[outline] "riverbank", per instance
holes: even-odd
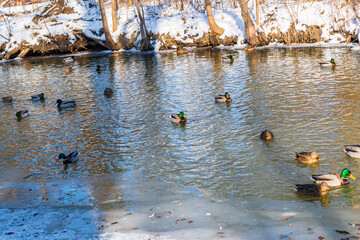
[[[37,55],[46,55],[70,53],[76,53],[84,51],[100,51],[106,49],[101,43],[105,39],[99,6],[95,2],[77,0],[79,1],[66,1],[62,7],[45,3],[37,6],[36,10],[32,10],[32,6],[5,8],[1,12],[0,33],[0,59],[7,59]],[[288,45],[302,43],[327,43],[331,44],[342,43],[358,43],[359,23],[357,16],[360,11],[351,5],[336,5],[336,3],[314,2],[303,2],[294,4],[281,4],[263,5],[260,9],[260,20],[256,30],[265,34],[267,44],[275,43]],[[174,49],[182,47],[189,48],[214,47],[214,43],[210,41],[210,32],[205,11],[200,5],[184,4],[182,12],[175,6],[163,3],[144,5],[145,20],[147,29],[150,35],[151,43],[156,51]],[[240,8],[231,6],[229,2],[224,4],[213,6],[215,20],[219,26],[225,29],[215,46],[229,46],[246,47],[245,31]],[[113,38],[121,43],[121,48],[125,50],[140,49],[141,45],[141,39],[138,19],[135,9],[131,7],[122,6],[118,12],[118,30],[113,33]],[[109,28],[112,29],[111,12],[111,6],[107,6],[107,12]]]
[[[181,187],[175,184],[161,182],[155,178],[135,176],[126,173],[80,178],[52,180],[27,181],[24,177],[27,173],[21,170],[12,168],[2,168],[1,173],[0,206],[0,219],[2,223],[0,233],[1,239],[131,239],[275,239],[317,239],[322,236],[326,239],[339,239],[343,237],[359,237],[358,220],[359,209],[327,208],[327,197],[310,201],[305,201],[295,208],[292,202],[284,201],[271,201],[259,198],[246,198],[223,202],[218,200],[209,193],[190,188]]]

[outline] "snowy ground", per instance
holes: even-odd
[[[37,11],[32,12],[33,6],[6,8],[0,9],[0,14],[4,14],[0,23],[0,45],[5,44],[8,51],[14,48],[24,41],[31,45],[43,40],[49,40],[49,36],[67,34],[73,43],[77,40],[73,32],[80,30],[90,37],[104,40],[105,36],[101,32],[102,26],[100,10],[97,4],[92,1],[77,0],[68,2],[67,6],[74,8],[74,13],[51,16],[51,22],[48,17],[36,23],[32,21],[35,16],[41,14],[46,4],[36,6]],[[355,15],[360,15],[360,10],[344,4],[322,1],[320,2],[307,2],[296,4],[278,4],[262,5],[260,9],[260,22],[258,28],[266,34],[277,32],[286,33],[290,26],[291,22],[296,22],[295,30],[305,30],[306,26],[317,25],[322,29],[322,40],[331,43],[341,43],[347,40],[344,32],[359,34],[359,22]],[[157,34],[167,34],[185,43],[193,41],[209,31],[209,27],[205,11],[199,6],[184,4],[184,9],[181,13],[178,8],[171,6],[165,2],[157,5],[149,5],[144,7],[147,27],[148,31]],[[237,46],[244,46],[244,25],[239,8],[223,5],[221,7],[213,3],[215,20],[219,26],[226,30],[220,38],[238,36]],[[139,31],[139,24],[135,8],[122,7],[118,13],[119,17],[119,29],[113,33],[114,40],[123,33],[129,40],[135,31]],[[111,6],[107,6],[107,16],[110,30],[112,29],[111,12]],[[155,49],[159,49],[162,43],[160,41],[155,43]]]

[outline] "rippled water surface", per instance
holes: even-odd
[[[0,103],[0,167],[15,167],[30,172],[25,180],[72,178],[119,172],[155,178],[159,180],[197,189],[222,200],[241,197],[258,197],[273,200],[303,201],[293,192],[292,185],[296,183],[310,183],[309,176],[314,173],[339,172],[346,166],[360,179],[360,160],[347,157],[343,151],[343,144],[360,144],[359,102],[360,98],[360,53],[351,51],[346,48],[303,48],[299,49],[265,49],[246,54],[241,50],[200,50],[179,56],[174,53],[146,54],[121,53],[77,56],[73,63],[65,63],[62,57],[20,60],[0,64],[0,97],[11,95],[14,103]],[[325,204],[336,206],[352,206],[359,204],[360,185],[356,179],[350,186],[336,189],[328,196]],[[302,165],[295,162],[294,152],[317,150],[321,159],[318,164]],[[63,163],[55,161],[60,152],[68,153],[77,149],[82,155],[80,161],[64,169]],[[55,103],[57,99],[75,99],[78,104],[74,109],[58,110]],[[184,125],[172,124],[169,115],[183,110],[189,122]],[[275,135],[275,140],[268,143],[259,140],[260,131],[271,128]],[[229,104],[214,103],[214,96],[229,91],[233,101]],[[319,66],[318,62],[334,57],[339,65],[334,68]],[[31,116],[20,121],[15,120],[15,112],[27,108]],[[29,96],[44,92],[46,98],[45,102],[32,102]],[[233,64],[223,63],[221,57],[230,53],[236,57]],[[107,86],[115,91],[113,97],[107,99],[102,93]],[[71,66],[73,70],[68,76],[64,70],[66,66]],[[96,70],[98,63],[103,68],[99,74]]]

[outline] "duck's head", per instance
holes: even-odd
[[[311,154],[311,158],[318,160],[320,160],[319,156],[318,158],[318,153],[314,151],[312,151]]]
[[[230,98],[230,94],[229,96],[228,92],[225,92],[225,96],[228,100]]]
[[[331,64],[336,64],[335,60],[332,58],[330,61]]]
[[[21,118],[21,112],[19,111],[17,112],[16,113],[16,118],[19,119]]]
[[[46,99],[44,97],[44,93],[40,93],[39,95],[40,99]]]
[[[230,54],[229,56],[228,54],[228,58],[232,60],[234,60],[234,57]]]
[[[353,179],[353,180],[357,179],[351,174],[351,171],[347,168],[346,168],[342,170],[341,174],[341,178],[345,178],[349,177]]]
[[[186,118],[185,114],[181,111],[179,114],[179,117],[182,118]]]
[[[322,182],[320,185],[320,190],[323,191],[328,191],[329,189],[329,187],[327,183],[326,182]]]
[[[61,99],[57,99],[56,103],[59,104],[63,103],[62,102],[62,100]]]
[[[101,70],[101,66],[99,65],[97,65],[96,68],[97,71],[100,71]]]

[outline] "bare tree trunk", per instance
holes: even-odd
[[[209,24],[211,31],[213,35],[217,35],[219,36],[223,34],[224,30],[224,29],[219,27],[216,23],[214,19],[211,3],[211,0],[205,0],[205,7]]]
[[[259,25],[259,1],[261,0],[256,0],[256,25]]]
[[[120,0],[116,0],[116,2],[118,13],[118,20],[119,22],[121,18],[120,13]]]
[[[145,22],[144,16],[144,12],[140,10],[139,1],[140,0],[134,0],[133,3],[134,1],[137,10],[138,16],[140,23],[140,31],[142,39],[141,48],[141,50],[145,51],[148,50],[152,50],[152,45],[151,47],[150,41],[146,27]]]
[[[116,10],[117,9],[116,6],[116,0],[111,0],[112,4],[112,18],[113,28],[113,32],[117,31],[118,27],[117,23]]]
[[[241,10],[242,17],[245,25],[245,35],[247,42],[251,45],[258,45],[260,44],[255,27],[255,26],[251,17],[250,12],[247,5],[247,1],[245,0],[239,0],[239,2]]]
[[[100,9],[101,11],[102,21],[104,29],[105,36],[106,42],[107,47],[112,50],[119,50],[120,48],[120,44],[117,42],[116,44],[115,42],[112,38],[112,36],[109,30],[108,24],[107,21],[105,8],[104,4],[104,0],[99,0]]]

